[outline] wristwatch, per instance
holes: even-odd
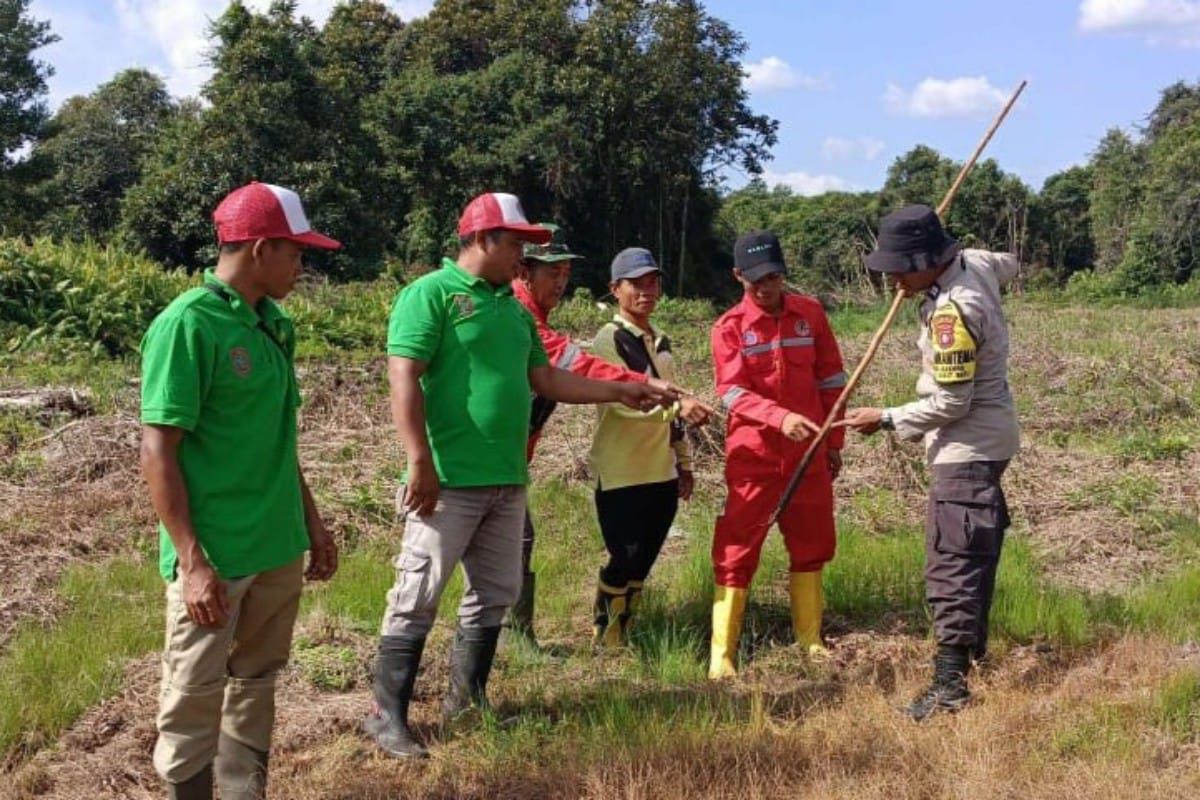
[[[895,430],[895,424],[890,409],[883,409],[880,420],[880,425],[881,429],[892,431]]]

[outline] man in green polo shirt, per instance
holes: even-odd
[[[337,569],[337,550],[315,507],[298,464],[296,413],[300,400],[293,364],[295,334],[291,319],[275,304],[295,287],[304,247],[334,249],[340,244],[310,229],[296,193],[271,184],[253,183],[228,194],[213,214],[221,250],[216,268],[205,273],[202,285],[179,296],[153,322],[142,341],[141,465],[160,524],[160,570],[167,583],[166,637],[154,764],[175,799],[210,800],[215,779],[222,800],[264,797],[273,716],[275,676],[288,660],[303,576],[324,581]],[[308,570],[304,572],[304,551],[312,552]]]
[[[373,708],[363,726],[385,752],[397,757],[421,757],[427,754],[408,729],[407,713],[426,637],[434,622],[442,590],[460,561],[467,577],[450,659],[450,685],[443,704],[443,720],[450,723],[469,708],[486,706],[485,688],[505,612],[518,596],[522,578],[521,547],[527,477],[526,449],[532,392],[555,401],[569,403],[621,402],[643,411],[678,399],[675,390],[655,384],[595,381],[550,366],[532,317],[514,297],[510,283],[516,275],[525,242],[546,243],[551,232],[527,222],[515,195],[490,193],[474,198],[459,220],[459,255],[402,290],[393,307],[389,324],[388,347],[392,415],[407,455],[407,470],[397,506],[406,524],[402,551],[396,560],[396,583],[388,593],[376,665]]]

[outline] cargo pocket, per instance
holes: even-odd
[[[431,556],[423,553],[414,553],[404,549],[395,559],[396,577],[395,584],[390,593],[389,602],[392,611],[401,612],[410,612],[423,607],[429,592],[431,565]]]
[[[966,480],[948,480],[934,487],[933,505],[934,523],[936,528],[935,551],[977,558],[996,558],[999,554],[1008,518],[1005,500],[999,486],[986,482]]]

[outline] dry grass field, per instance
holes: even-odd
[[[705,680],[711,575],[707,551],[721,495],[719,425],[697,434],[699,491],[680,516],[650,584],[629,652],[598,657],[588,650],[590,595],[603,552],[594,517],[585,461],[594,409],[561,408],[540,446],[531,503],[538,529],[540,650],[502,646],[492,684],[495,713],[479,728],[442,741],[435,723],[457,590],[449,592],[419,680],[413,716],[435,755],[425,764],[403,764],[381,757],[356,729],[368,705],[370,657],[401,531],[391,509],[403,455],[388,425],[382,360],[370,351],[311,345],[303,362],[302,462],[343,552],[342,570],[330,585],[307,590],[292,661],[282,685],[270,792],[285,798],[1025,798],[1183,798],[1200,796],[1200,349],[1200,308],[1087,307],[1019,296],[1009,300],[1014,346],[1012,381],[1023,423],[1022,450],[1006,479],[1015,522],[1001,567],[993,659],[972,682],[977,701],[961,714],[917,726],[895,711],[927,681],[931,645],[920,580],[924,469],[919,451],[886,438],[852,439],[839,489],[839,556],[827,571],[829,663],[811,663],[790,646],[784,548],[772,538],[751,594],[739,679],[716,686]],[[45,352],[6,356],[0,391],[70,386],[87,393],[89,410],[0,411],[0,798],[138,798],[162,796],[151,766],[162,586],[154,571],[153,517],[136,469],[137,368],[133,363]],[[715,312],[705,303],[669,302],[659,318],[674,340],[685,383],[712,398],[706,332]],[[915,325],[911,311],[888,340],[858,399],[892,403],[907,398],[916,375]],[[833,314],[848,362],[855,362],[881,312],[870,308]],[[578,299],[559,312],[559,323],[586,338],[605,315]],[[372,290],[359,322],[382,332],[386,291]],[[294,304],[311,311],[331,290],[310,290]]]

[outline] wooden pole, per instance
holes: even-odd
[[[774,523],[789,503],[805,473],[842,412],[865,371],[874,358],[883,338],[891,327],[904,299],[908,296],[903,288],[898,288],[895,298],[884,320],[872,338],[866,352],[842,391],[819,431],[813,438],[792,476],[780,500],[768,521],[768,526]],[[944,217],[965,179],[1026,86],[1028,81],[1022,80],[993,121],[969,159],[963,166],[936,210],[939,217]]]

